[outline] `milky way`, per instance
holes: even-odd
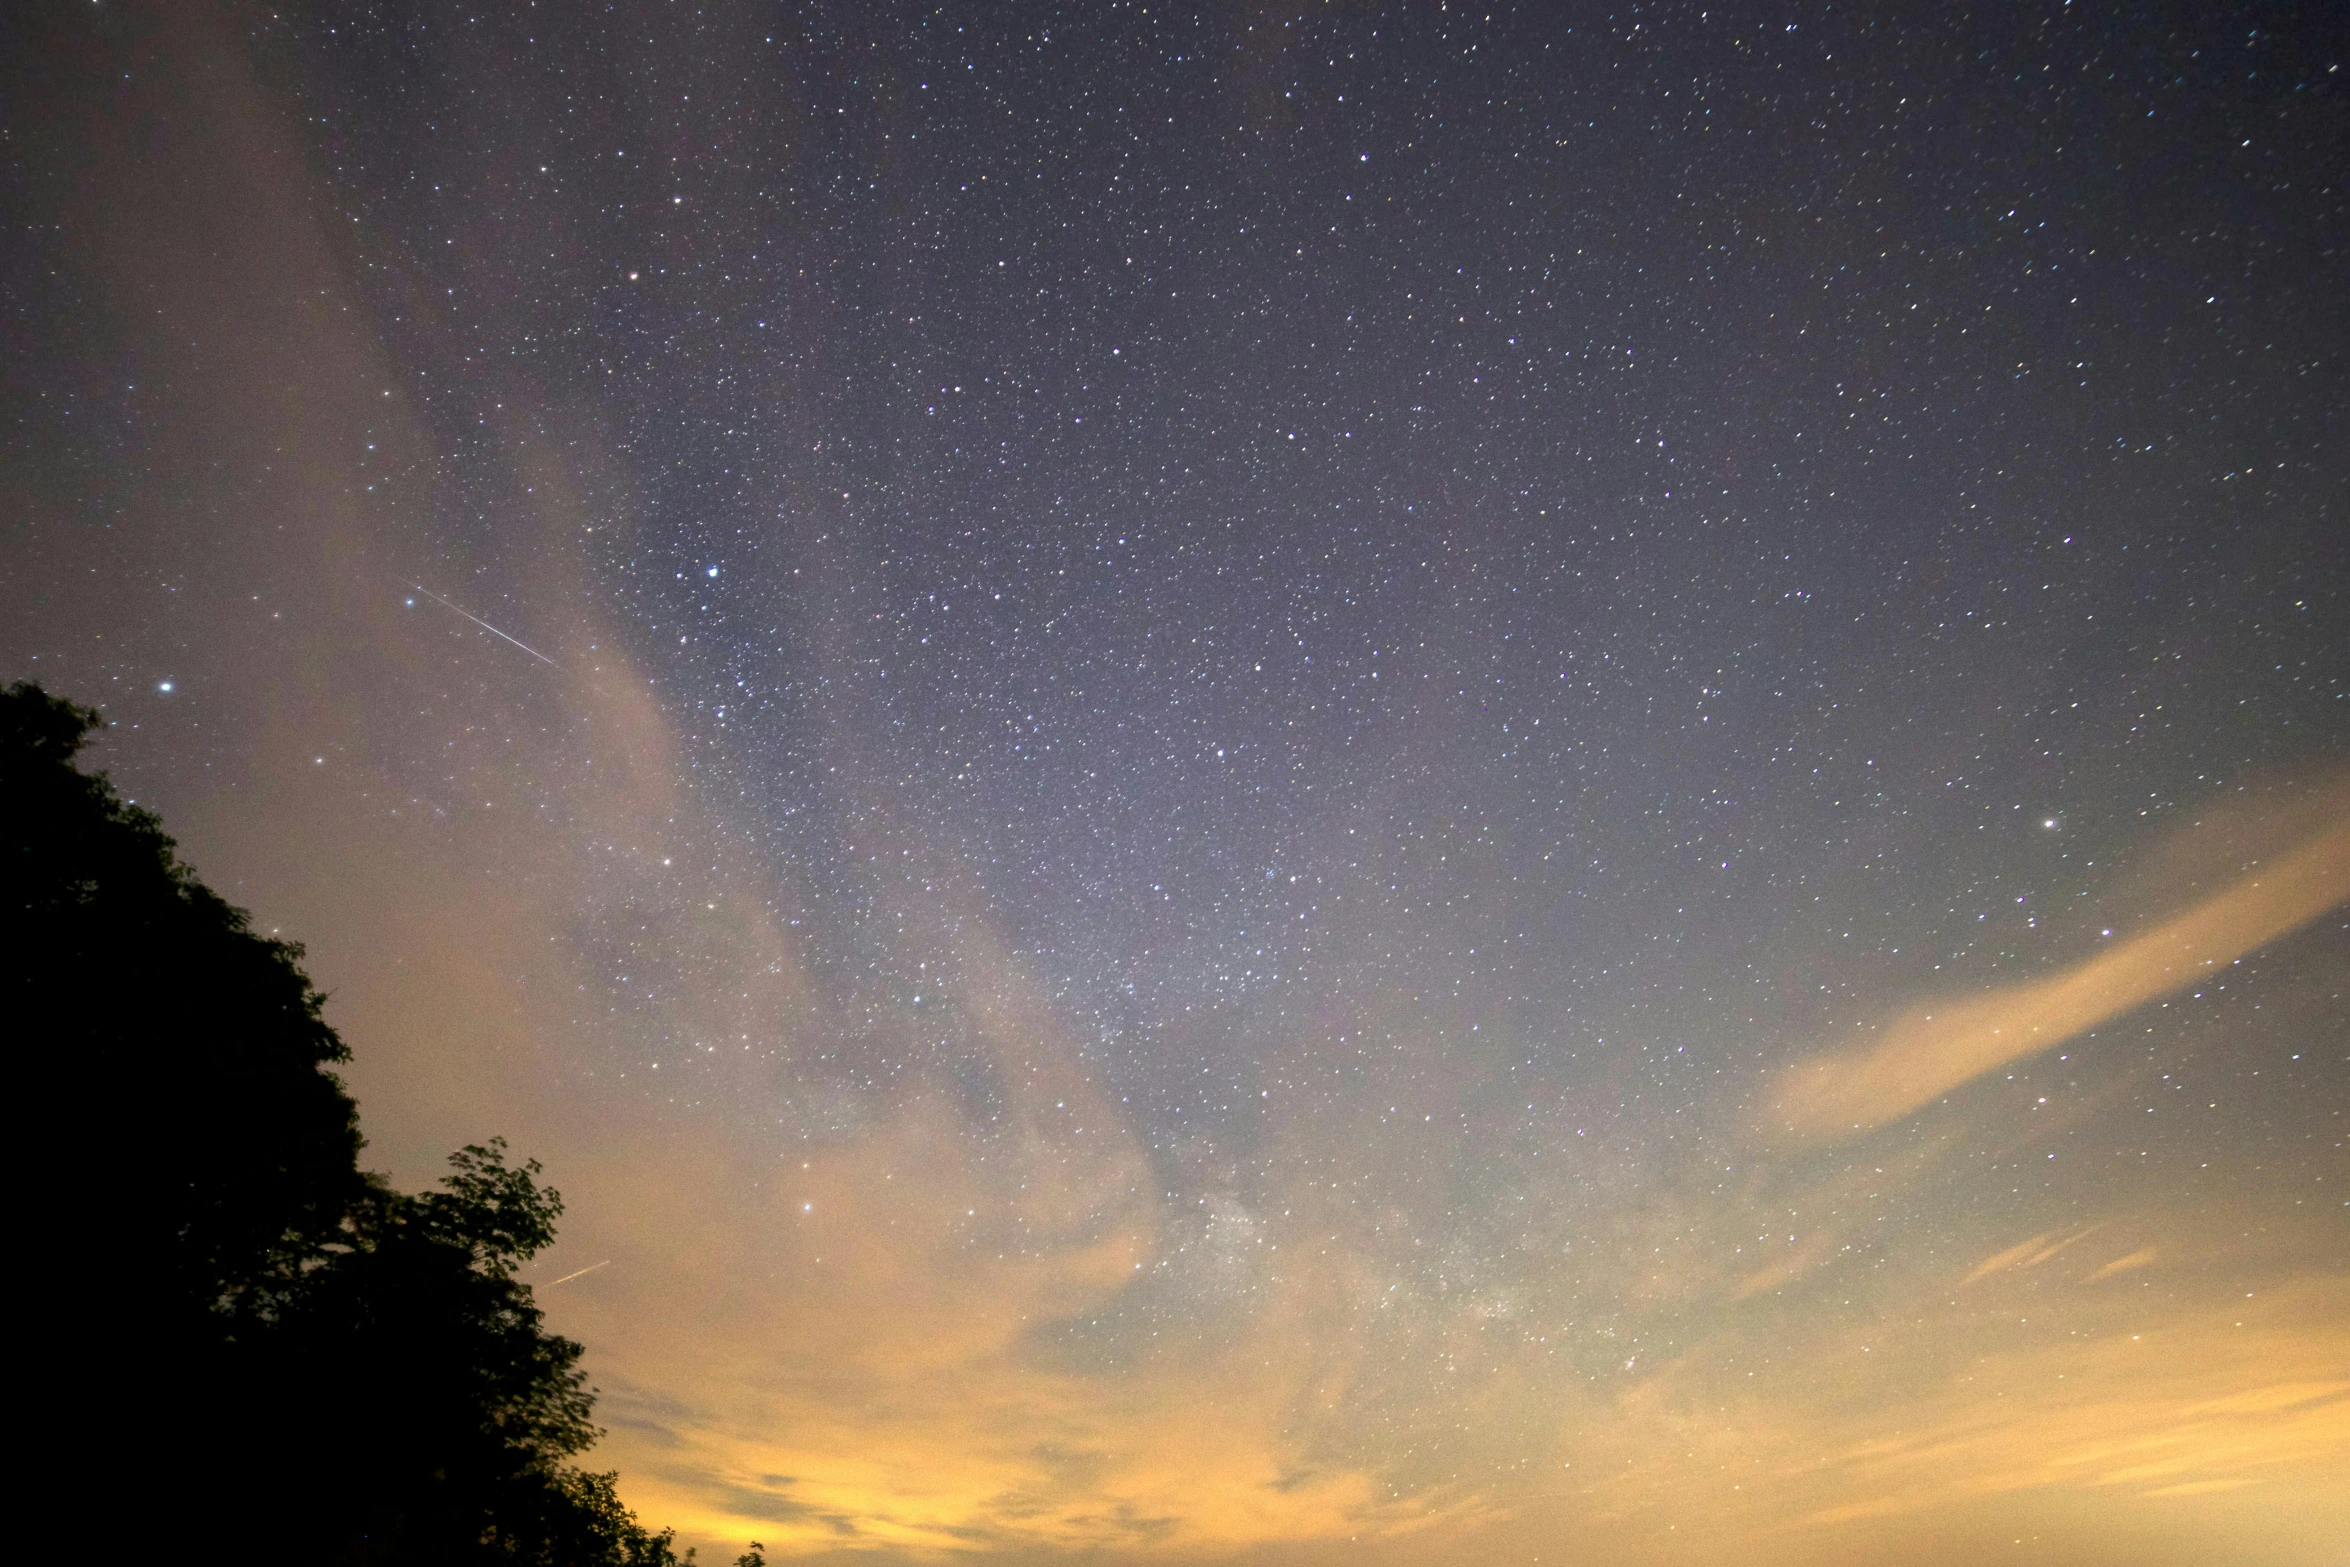
[[[556,1325],[587,1342],[624,1496],[705,1546],[875,1561],[1104,1559],[2312,1562],[2349,1539],[2350,1183],[2350,604],[2345,603],[2345,34],[2322,7],[1702,9],[1692,6],[362,6],[87,8],[9,21],[8,363],[0,672],[106,708],[98,765],[166,818],[205,877],[311,951],[381,1166],[421,1182],[446,1148],[497,1131],[546,1161],[571,1208],[536,1277]]]

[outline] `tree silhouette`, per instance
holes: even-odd
[[[8,832],[5,948],[12,1016],[38,1022],[38,1076],[56,1104],[103,1109],[103,1167],[82,1173],[115,1198],[103,1231],[86,1237],[135,1266],[152,1321],[198,1339],[219,1339],[338,1234],[368,1187],[358,1168],[357,1108],[328,1069],[348,1052],[320,1015],[322,999],[297,966],[300,948],[253,934],[246,917],[195,880],[152,815],[122,802],[105,779],[81,774],[71,762],[99,718],[21,683],[0,694],[0,817]]]
[[[1,966],[18,1084],[42,1111],[18,1140],[37,1282],[30,1290],[38,1339],[27,1404],[51,1423],[31,1478],[83,1494],[107,1474],[150,1540],[247,1559],[382,1564],[522,1563],[538,1567],[675,1567],[673,1535],[646,1531],[618,1499],[613,1478],[568,1463],[597,1439],[578,1343],[550,1333],[517,1268],[551,1241],[562,1204],[535,1161],[511,1166],[502,1139],[458,1151],[439,1191],[404,1195],[360,1168],[357,1108],[331,1069],[349,1058],[291,944],[262,936],[183,865],[156,818],[74,764],[100,717],[23,682],[0,691]]]

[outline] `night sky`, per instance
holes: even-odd
[[[1074,5],[115,5],[13,7],[5,28],[0,671],[105,709],[94,755],[222,892],[310,950],[379,1167],[419,1185],[450,1147],[501,1132],[567,1195],[562,1241],[530,1271],[556,1328],[585,1340],[623,1496],[704,1547],[885,1563],[1193,1562],[2321,1562],[2350,1536],[2350,80],[2350,28],[2330,6]]]

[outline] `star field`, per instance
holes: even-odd
[[[331,0],[292,12],[78,14],[9,25],[27,69],[9,142],[6,670],[107,709],[103,766],[166,816],[209,879],[312,947],[380,1159],[399,1171],[493,1129],[542,1154],[573,1206],[541,1290],[558,1326],[589,1343],[625,1495],[693,1540],[910,1563],[942,1552],[1377,1561],[1935,1559],[2317,1561],[2350,1520],[2320,1477],[2350,1452],[2343,1386],[2350,610],[2344,599],[2344,33],[2317,7],[2015,10],[1395,5],[384,7]]]

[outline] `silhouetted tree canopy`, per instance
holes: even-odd
[[[39,1272],[33,1406],[54,1415],[35,1473],[79,1492],[111,1473],[157,1548],[248,1560],[394,1564],[525,1563],[540,1567],[672,1567],[672,1535],[642,1529],[605,1476],[569,1463],[598,1437],[577,1343],[548,1332],[518,1268],[552,1240],[562,1203],[534,1162],[510,1165],[501,1139],[459,1151],[438,1191],[409,1196],[359,1168],[358,1110],[331,1068],[348,1059],[292,944],[263,936],[183,865],[156,818],[74,764],[100,717],[21,682],[0,692],[0,810],[7,868],[0,940],[15,1061],[35,1124],[20,1141]]]
[[[83,775],[72,764],[98,717],[21,683],[0,694],[0,815],[8,834],[7,955],[12,1016],[38,1020],[39,1073],[59,1110],[102,1113],[103,1124],[86,1127],[102,1169],[90,1172],[122,1198],[96,1241],[136,1262],[146,1296],[174,1298],[173,1332],[228,1334],[259,1293],[284,1285],[339,1232],[367,1186],[358,1168],[357,1108],[327,1067],[348,1057],[298,964],[299,948],[254,934],[245,916],[195,880],[152,815],[122,802],[105,778]]]

